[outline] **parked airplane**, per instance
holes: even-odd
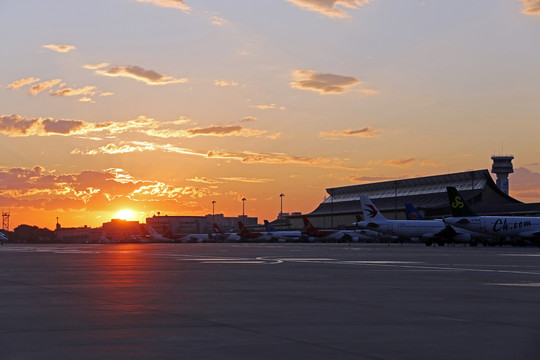
[[[253,232],[246,228],[244,224],[242,222],[238,221],[239,231],[237,234],[241,239],[243,241],[269,241],[271,238],[267,233],[263,232]]]
[[[219,224],[214,223],[213,226],[214,234],[213,232],[213,237],[216,241],[221,242],[231,242],[238,241],[242,238],[241,237],[234,233],[226,233],[217,225]]]
[[[455,187],[447,187],[452,217],[443,219],[445,223],[480,233],[488,235],[501,241],[508,239],[524,243],[525,240],[533,240],[535,243],[540,244],[540,217],[534,217],[493,216],[480,216],[474,212]]]
[[[303,238],[307,238],[309,242],[317,241],[321,241],[325,242],[329,241],[348,242],[357,242],[361,240],[368,241],[373,241],[373,233],[368,233],[368,231],[362,229],[356,230],[340,230],[330,229],[320,230],[314,227],[309,220],[305,217],[303,217],[304,225],[304,231],[302,232]]]
[[[158,242],[174,242],[174,239],[160,234],[150,225],[146,225],[144,226],[149,235],[151,240]]]
[[[8,238],[7,237],[4,233],[0,232],[0,245],[2,245],[5,243],[3,242],[8,242]]]
[[[276,231],[272,225],[267,221],[269,220],[264,220],[266,232],[271,238],[270,242],[271,241],[285,242],[288,241],[297,241],[301,239],[302,235],[302,231]]]
[[[405,203],[407,220],[425,220],[424,216],[420,214],[420,212],[415,208],[413,204],[409,203]]]
[[[433,220],[389,220],[383,216],[370,199],[366,196],[362,195],[360,199],[365,221],[357,223],[358,227],[374,230],[383,233],[400,237],[413,238],[422,238],[429,247],[435,240],[440,246],[447,242],[451,242],[455,241],[464,242],[470,241],[470,234],[458,233],[455,229],[441,221]]]
[[[454,239],[454,242],[459,242],[455,240],[459,240],[461,242],[468,242],[470,246],[476,246],[480,242],[486,243],[488,240],[486,236],[482,234],[476,232],[461,228],[457,228],[453,227],[457,234],[467,234],[470,236],[463,236],[460,238]],[[424,216],[421,215],[419,211],[415,208],[413,204],[409,203],[405,203],[406,211],[408,221],[409,220],[425,220]]]

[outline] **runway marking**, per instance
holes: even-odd
[[[499,254],[499,256],[513,256],[520,257],[518,256],[529,257],[540,257],[540,254],[513,254],[510,253],[506,254]]]
[[[489,284],[484,284],[486,285],[505,286],[525,287],[540,287],[540,283],[487,283]]]

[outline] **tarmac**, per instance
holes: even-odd
[[[0,360],[51,359],[431,359],[540,359],[540,249],[503,247],[428,247],[412,244],[220,244],[168,244],[60,245],[6,244],[0,247]]]

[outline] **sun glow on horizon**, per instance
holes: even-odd
[[[115,220],[116,219],[129,220],[132,220],[134,215],[134,212],[128,209],[124,209],[119,211],[114,215]]]

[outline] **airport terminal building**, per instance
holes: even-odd
[[[367,195],[387,219],[406,219],[405,203],[412,203],[426,219],[433,219],[451,216],[446,186],[454,186],[459,190],[463,197],[479,215],[501,215],[540,216],[540,203],[525,204],[507,194],[495,183],[487,169],[439,175],[333,188],[326,189],[329,196],[311,213],[299,216],[289,216],[290,228],[303,228],[302,216],[307,216],[316,227],[325,228],[345,228],[362,218],[362,212],[359,195]]]

